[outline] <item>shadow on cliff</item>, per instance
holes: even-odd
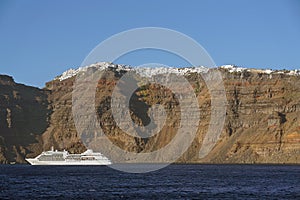
[[[5,150],[4,154],[7,162],[17,161],[18,162],[24,162],[25,155],[35,150],[28,148],[33,144],[37,144],[39,143],[38,139],[46,130],[48,126],[48,120],[50,113],[49,104],[47,95],[48,91],[37,88],[14,83],[13,78],[9,84],[0,84],[0,144]]]

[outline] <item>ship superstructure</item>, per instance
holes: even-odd
[[[35,158],[31,158],[25,159],[32,165],[108,165],[112,164],[110,160],[101,153],[95,152],[92,151],[94,150],[89,149],[84,152],[85,153],[77,154],[69,154],[68,151],[64,151],[66,150],[61,151],[55,150],[53,148],[49,151],[45,151],[43,152]]]

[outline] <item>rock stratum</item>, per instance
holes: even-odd
[[[111,100],[112,93],[117,83],[123,75],[129,71],[135,70],[146,77],[167,73],[175,73],[183,75],[192,86],[198,101],[200,110],[200,121],[196,136],[186,152],[176,161],[180,163],[300,163],[300,76],[297,70],[292,71],[284,70],[278,71],[240,68],[235,66],[222,66],[216,69],[207,69],[203,67],[185,68],[151,68],[137,69],[126,66],[109,63],[99,63],[80,68],[76,70],[70,69],[46,84],[45,88],[41,89],[15,83],[12,77],[0,74],[0,163],[6,164],[13,163],[25,163],[25,157],[34,157],[53,146],[57,149],[65,149],[72,153],[80,153],[86,149],[75,126],[72,111],[72,93],[77,74],[95,69],[105,69],[106,76],[98,80],[95,98],[95,108],[99,123],[104,133],[113,144],[128,152],[144,153],[156,151],[168,144],[176,134],[179,126],[180,116],[180,106],[178,100],[171,90],[158,84],[147,84],[140,87],[136,90],[130,99],[130,115],[133,122],[141,126],[146,126],[150,119],[147,113],[152,105],[158,104],[162,105],[167,116],[160,132],[147,138],[129,135],[117,126],[112,115]],[[222,76],[227,98],[225,122],[219,139],[214,147],[205,158],[199,158],[199,152],[210,122],[211,112],[211,102],[210,93],[201,75],[210,70],[219,70]]]

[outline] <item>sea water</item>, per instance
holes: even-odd
[[[300,165],[187,165],[176,165],[174,164],[160,170],[148,173],[135,174],[118,171],[106,166],[41,166],[19,165],[0,165],[0,199],[206,199],[210,198],[215,199],[300,199]]]

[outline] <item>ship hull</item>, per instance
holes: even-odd
[[[99,161],[95,160],[91,161],[40,161],[37,159],[26,159],[26,161],[30,163],[32,165],[110,165],[111,163],[112,162]]]
[[[95,152],[94,153],[92,149],[87,149],[84,153],[78,154],[69,154],[68,151],[63,150],[63,151],[54,150],[53,146],[50,151],[45,151],[43,152],[35,158],[27,158],[26,161],[30,163],[32,165],[109,165],[112,163],[109,159],[99,152]]]

